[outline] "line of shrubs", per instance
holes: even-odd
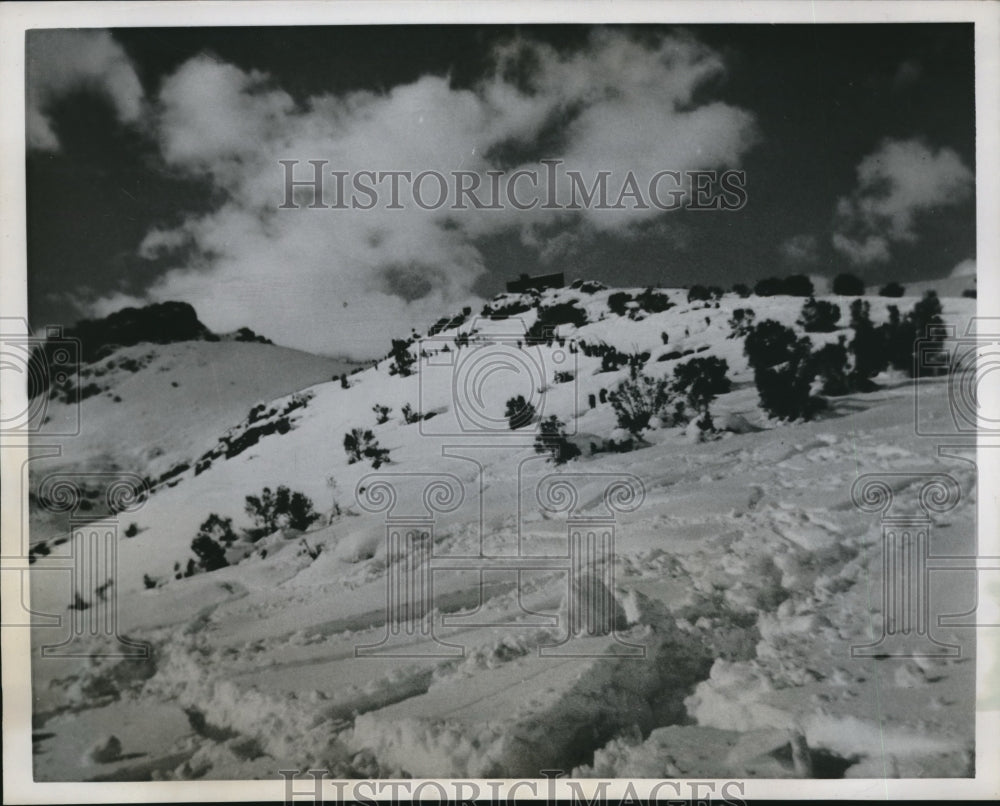
[[[854,391],[871,391],[874,387],[873,377],[890,367],[914,375],[917,338],[933,339],[943,326],[941,303],[933,291],[928,291],[909,313],[902,315],[896,305],[888,306],[889,320],[877,326],[871,320],[869,302],[855,299],[850,305],[850,329],[854,332],[849,342],[845,335],[813,352],[811,339],[773,320],[755,323],[753,310],[737,309],[730,321],[733,336],[744,338],[744,352],[752,369],[762,408],[771,416],[782,420],[809,419],[823,407],[823,401],[812,394],[813,382],[818,378],[822,380],[821,392],[832,397]],[[815,305],[810,307],[813,332],[829,332],[832,315],[816,313],[825,309]],[[823,327],[816,327],[816,317],[825,318]]]

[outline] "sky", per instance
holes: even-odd
[[[873,24],[861,25],[415,26],[38,30],[28,33],[26,101],[29,317],[34,328],[105,315],[119,308],[175,299],[193,303],[202,321],[219,333],[247,326],[285,346],[361,359],[384,354],[391,339],[495,295],[516,275],[553,272],[626,286],[748,283],[772,275],[809,274],[821,290],[838,272],[853,272],[872,285],[975,273],[975,119],[972,24]],[[613,188],[631,171],[644,182],[658,171],[742,171],[746,202],[737,210],[662,210],[629,202],[621,209],[425,210],[407,200],[402,209],[362,209],[280,209],[284,196],[284,160],[326,160],[331,171],[512,171],[555,158],[588,179],[609,170]]]

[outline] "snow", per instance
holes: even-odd
[[[435,350],[467,332],[471,342],[434,370],[447,374],[499,339],[524,371],[498,371],[478,387],[498,431],[469,438],[450,383],[434,380],[426,362],[409,378],[391,374],[387,360],[353,375],[343,390],[329,362],[258,344],[196,343],[159,348],[148,366],[115,382],[123,403],[85,401],[84,436],[60,461],[80,467],[104,454],[110,464],[154,474],[210,452],[260,402],[279,410],[298,391],[309,399],[289,415],[290,426],[195,474],[194,463],[122,520],[140,527],[135,538],[119,533],[117,591],[121,632],[151,645],[151,659],[51,659],[33,664],[38,742],[35,774],[46,780],[108,776],[167,779],[277,777],[279,769],[322,767],[339,776],[537,776],[539,768],[575,769],[580,775],[797,777],[814,765],[832,764],[842,774],[961,775],[974,731],[974,667],[969,636],[954,635],[967,652],[937,665],[851,658],[850,645],[869,643],[882,618],[868,592],[879,576],[877,518],[854,509],[849,492],[858,472],[950,472],[973,496],[935,525],[935,538],[955,554],[968,551],[974,528],[975,469],[932,454],[900,412],[913,404],[911,386],[885,375],[874,393],[844,395],[813,422],[775,425],[760,412],[740,340],[728,338],[732,309],[752,306],[757,316],[795,325],[803,299],[776,297],[687,304],[684,290],[666,290],[676,307],[635,321],[607,312],[608,289],[591,295],[563,288],[542,294],[545,304],[576,299],[592,319],[583,327],[559,326],[565,345],[517,347],[511,329],[531,326],[534,310],[506,321],[475,320],[434,336]],[[585,450],[559,473],[584,474],[573,516],[594,519],[606,512],[603,478],[626,473],[642,481],[642,504],[615,515],[614,585],[594,584],[614,599],[615,631],[581,636],[586,657],[552,658],[539,650],[564,640],[570,591],[565,570],[443,567],[433,572],[433,610],[406,632],[407,657],[357,657],[356,648],[385,640],[389,564],[412,558],[386,558],[386,518],[428,515],[421,480],[432,474],[458,482],[462,498],[436,515],[429,535],[435,559],[566,555],[568,511],[543,508],[535,489],[555,468],[533,450],[531,428],[511,436],[503,406],[514,393],[536,401],[539,416],[557,415]],[[651,429],[634,452],[590,454],[589,443],[617,437],[610,405],[588,406],[588,395],[613,390],[629,369],[601,373],[600,359],[569,350],[574,339],[652,354],[644,372],[667,373],[687,358],[657,361],[672,350],[727,359],[734,388],[710,407],[722,435],[688,440],[680,427]],[[192,538],[209,513],[232,517],[236,530],[250,526],[243,497],[283,484],[310,497],[322,516],[306,531],[235,543],[230,567],[175,580],[174,563],[187,564]],[[40,612],[64,613],[71,594],[64,574],[32,574],[32,602]],[[353,428],[369,429],[391,458],[382,468],[347,461],[342,437]],[[354,493],[377,483],[371,474],[392,478],[399,494],[389,514]],[[972,592],[939,584],[933,591],[947,613],[968,610]],[[84,757],[96,738],[115,735],[122,756],[105,764]],[[947,383],[934,382],[925,391],[932,415],[947,416]],[[975,312],[975,300],[944,299],[945,317],[954,322]],[[36,518],[31,540],[52,542],[62,534],[56,521]],[[888,303],[910,309],[913,300],[870,299],[874,321],[886,319]],[[436,417],[406,425],[403,404]],[[553,373],[572,364],[576,381],[554,384]],[[189,390],[184,407],[161,402],[176,389]],[[391,406],[388,423],[375,424],[374,405]],[[644,659],[622,654],[625,643],[645,647]],[[52,639],[45,629],[35,629],[35,646]],[[814,345],[838,337],[813,333]]]

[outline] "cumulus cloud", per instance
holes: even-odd
[[[884,140],[876,151],[863,159],[857,169],[857,186],[850,196],[841,198],[837,202],[832,240],[834,248],[856,265],[862,266],[887,262],[893,244],[916,241],[916,223],[918,216],[929,211],[961,203],[971,197],[974,185],[974,175],[954,150],[947,148],[935,150],[919,140]]]
[[[496,48],[492,68],[474,87],[458,88],[447,77],[431,75],[377,93],[363,90],[314,96],[298,102],[270,76],[199,55],[164,80],[155,103],[157,134],[163,159],[174,169],[210,177],[224,202],[209,214],[192,216],[175,229],[151,231],[141,247],[142,255],[176,262],[145,294],[147,300],[181,299],[193,303],[208,326],[224,331],[246,324],[283,344],[368,357],[385,350],[390,339],[475,300],[474,285],[486,270],[476,239],[506,230],[519,234],[545,258],[572,250],[558,232],[573,229],[584,239],[601,230],[623,233],[664,213],[653,208],[601,211],[531,210],[417,209],[402,192],[400,208],[279,210],[285,188],[281,159],[297,160],[296,179],[313,176],[308,160],[326,160],[326,171],[471,171],[485,180],[486,171],[541,167],[533,160],[554,155],[590,178],[600,170],[648,177],[659,171],[733,167],[756,139],[754,120],[748,111],[703,97],[706,83],[725,73],[720,56],[685,34],[639,41],[622,32],[598,30],[580,50],[563,52],[523,38]],[[334,179],[326,174],[327,204],[336,198]],[[568,179],[561,173],[555,191],[568,198]],[[93,310],[107,310],[120,299],[98,301]],[[527,182],[520,184],[519,195],[530,201]],[[434,181],[425,190],[432,199],[437,195]],[[385,198],[389,184],[378,185]]]
[[[52,104],[68,92],[82,88],[91,88],[103,92],[113,105],[119,120],[126,123],[134,123],[140,119],[143,109],[144,93],[136,72],[126,52],[106,30],[66,30],[33,31],[28,35],[26,53],[27,98],[26,105],[26,135],[29,148],[52,151],[60,149],[49,115]]]

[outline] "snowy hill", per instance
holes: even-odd
[[[874,392],[844,394],[812,421],[780,425],[762,412],[742,344],[728,323],[738,307],[795,328],[804,299],[784,296],[688,302],[685,290],[605,289],[589,285],[494,298],[487,313],[446,316],[431,333],[340,384],[336,363],[262,344],[196,343],[122,349],[106,369],[107,390],[83,403],[84,436],[67,449],[65,461],[136,470],[160,483],[140,510],[120,516],[139,533],[119,538],[116,589],[123,633],[154,647],[149,662],[114,660],[35,665],[39,722],[49,734],[35,763],[42,779],[272,777],[288,766],[326,767],[343,776],[519,776],[557,767],[586,775],[795,777],[823,772],[869,776],[890,752],[901,775],[961,775],[972,734],[974,663],[958,661],[858,662],[849,646],[871,641],[868,593],[879,524],[851,507],[850,486],[860,472],[948,470],[969,498],[934,533],[956,553],[974,534],[975,469],[944,463],[913,433],[911,382],[884,372]],[[454,561],[433,572],[435,637],[465,650],[437,655],[428,630],[408,624],[406,657],[356,655],[358,646],[379,646],[387,631],[386,596],[394,565],[427,566],[432,554],[386,555],[385,513],[377,509],[374,473],[387,474],[399,515],[420,512],[429,476],[458,482],[457,503],[433,522],[433,558],[566,556],[567,515],[545,506],[540,492],[554,471],[577,485],[576,515],[598,519],[607,505],[606,478],[629,476],[642,484],[641,506],[617,515],[613,563],[622,634],[587,634],[585,657],[553,659],[537,649],[563,640],[569,600],[566,572],[551,568],[479,571]],[[688,426],[655,421],[632,452],[611,449],[619,425],[606,396],[630,375],[629,356],[650,376],[664,376],[695,356],[726,360],[732,389],[710,403],[715,423],[745,423],[704,440]],[[229,545],[226,568],[185,576],[192,540],[211,513],[231,519],[235,531],[253,528],[244,498],[281,485],[309,496],[320,516],[306,531],[287,529]],[[581,455],[556,468],[532,444],[538,421],[555,415]],[[79,733],[115,735],[142,760],[80,761]],[[343,438],[354,429],[369,430],[389,463],[351,462]],[[70,587],[33,576],[33,604],[44,612],[65,611]],[[506,403],[519,394],[535,404],[535,419],[516,431],[506,427]],[[945,321],[959,323],[976,312],[974,299],[943,299]],[[846,334],[848,299],[828,297],[843,309],[839,330],[809,334],[815,348]],[[872,320],[885,322],[891,303],[907,312],[917,300],[872,298]],[[947,385],[938,383],[927,402],[937,416],[947,415]],[[645,647],[645,662],[619,656],[625,644]],[[942,703],[931,715],[912,709],[915,697]],[[59,540],[40,519],[32,541]],[[959,590],[950,592],[951,613],[968,604]],[[543,333],[545,319],[573,319]],[[144,365],[123,374],[123,359]],[[375,407],[390,408],[381,424]]]
[[[53,397],[45,403],[46,424],[56,430],[73,431],[59,426],[79,423],[79,433],[59,439],[45,438],[45,444],[59,443],[62,455],[32,469],[32,492],[44,476],[55,472],[98,473],[118,471],[137,474],[153,481],[172,479],[177,467],[191,467],[202,450],[229,427],[246,417],[254,403],[270,400],[353,370],[353,364],[268,344],[223,340],[217,341],[183,341],[170,344],[142,343],[120,349],[79,369],[83,401],[67,403],[62,397]],[[45,531],[46,513],[33,509],[33,538]],[[66,522],[61,517],[54,522],[60,530]]]

